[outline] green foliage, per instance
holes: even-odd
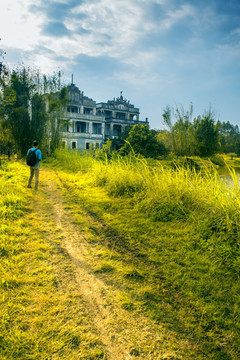
[[[56,149],[60,147],[61,133],[61,120],[63,112],[68,100],[67,89],[68,88],[64,87],[58,92],[48,94],[47,100],[48,98],[49,114],[49,120],[48,137],[50,141],[50,152],[53,153]]]
[[[48,120],[48,115],[46,111],[46,107],[45,100],[42,95],[38,94],[34,94],[32,98],[32,118],[30,124],[30,132],[32,139],[37,139],[40,144],[43,144],[44,140],[44,138],[46,135],[46,128]]]
[[[126,126],[123,133],[122,133],[120,137],[116,138],[113,139],[112,144],[112,149],[117,150],[121,149],[125,144],[125,142],[129,135],[129,133],[132,128],[132,126]]]
[[[16,148],[19,154],[22,156],[26,153],[28,146],[30,138],[30,123],[29,106],[29,102],[31,97],[31,93],[34,87],[32,83],[27,69],[23,68],[24,69],[14,70],[11,75],[8,83],[2,83],[3,89],[3,103],[5,119],[4,124],[11,132],[13,138],[15,142]]]
[[[240,134],[238,126],[236,124],[235,126],[229,123],[229,121],[225,122],[223,122],[217,121],[217,126],[219,133],[220,151],[225,154],[230,153],[236,153],[238,156],[240,153]]]
[[[102,149],[103,153],[107,155],[108,156],[110,156],[111,152],[112,143],[109,138],[103,145]]]
[[[14,142],[14,145],[20,157],[25,156],[27,150],[31,145],[34,139],[38,140],[40,146],[47,144],[48,131],[52,138],[52,147],[55,149],[59,144],[59,122],[56,121],[56,116],[60,114],[63,107],[66,103],[67,92],[66,88],[61,88],[59,81],[61,80],[56,74],[48,78],[43,76],[44,80],[41,80],[39,73],[30,69],[24,67],[12,71],[9,76],[0,83],[3,90],[1,102],[1,112],[0,116],[2,128],[9,134],[9,138]],[[56,97],[52,92],[49,101],[50,114],[46,112],[46,97],[42,93],[42,88],[54,91],[59,90]],[[6,143],[2,145],[6,147]]]
[[[216,153],[219,149],[219,125],[215,125],[213,113],[210,109],[203,117],[199,116],[192,121],[193,109],[191,104],[189,111],[185,111],[182,107],[176,107],[176,109],[171,109],[168,105],[162,115],[164,124],[166,125],[169,131],[169,137],[165,134],[159,137],[169,146],[169,139],[171,142],[171,150],[178,156],[190,156],[197,155],[203,157],[209,157]],[[171,121],[173,116],[176,122]]]
[[[162,115],[164,124],[166,125],[170,132],[171,139],[172,145],[172,149],[175,154],[180,156],[189,155],[191,154],[192,136],[191,122],[193,111],[192,103],[190,107],[189,111],[185,111],[183,107],[176,107],[175,109],[171,109],[168,105]],[[175,122],[173,123],[172,117],[174,116]]]
[[[218,128],[214,123],[214,121],[212,117],[212,115],[209,111],[209,113],[200,119],[201,118],[198,118],[194,121],[193,126],[195,130],[194,132],[195,144],[195,154],[196,154],[202,157],[207,157],[212,155],[216,153],[219,147],[218,142]]]
[[[124,145],[120,150],[120,154],[127,154],[132,151],[136,154],[140,154],[146,157],[151,157],[155,158],[166,154],[166,149],[163,143],[159,142],[157,138],[157,132],[149,129],[148,125],[134,125],[131,129]]]
[[[214,155],[216,156],[212,156],[208,159],[214,164],[220,166],[225,166],[226,164],[223,157],[220,155]]]

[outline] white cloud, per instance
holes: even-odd
[[[91,35],[85,36],[81,39],[86,43],[85,49],[93,56],[96,54],[107,55],[111,57],[125,56],[127,52],[139,38],[140,33],[144,31],[144,21],[143,23],[144,12],[142,6],[137,2],[127,0],[123,0],[119,2],[113,2],[110,0],[102,0],[95,3],[85,3],[74,10],[74,13],[84,14],[85,18],[80,21],[83,28],[91,32]],[[76,20],[75,26],[76,28],[78,23]]]
[[[152,32],[169,29],[177,22],[193,14],[193,7],[188,5],[184,5],[178,9],[167,12],[166,18],[162,18],[161,21],[153,21],[148,12],[153,3],[163,6],[167,4],[165,0],[146,1],[142,0],[127,0],[115,1],[109,0],[87,1],[76,7],[72,8],[71,12],[65,14],[63,22],[66,27],[70,32],[69,36],[66,35],[58,38],[45,33],[42,31],[44,27],[49,21],[46,8],[34,14],[33,11],[29,12],[30,5],[41,5],[41,1],[24,0],[12,0],[11,4],[2,6],[1,11],[1,31],[4,42],[7,46],[35,52],[38,46],[42,46],[55,52],[57,56],[67,56],[71,62],[77,55],[82,54],[95,57],[102,56],[117,58],[126,63],[139,62],[139,68],[143,62],[143,59],[150,64],[152,60],[148,53],[144,54],[145,49],[141,48],[140,52],[141,57],[137,56],[135,47],[137,47],[143,36]],[[68,4],[63,0],[61,0],[63,4]]]
[[[180,21],[185,20],[189,17],[194,17],[195,15],[195,10],[194,6],[187,4],[183,4],[180,8],[176,9],[176,8],[171,10],[167,12],[167,16],[163,21],[160,26],[161,28],[165,29],[169,29]]]
[[[13,47],[26,50],[31,50],[38,39],[40,31],[41,21],[38,17],[33,14],[28,14],[28,6],[33,2],[30,0],[26,0],[22,1],[18,0],[14,0],[9,3],[1,4],[0,25],[0,31],[3,43],[9,47]]]

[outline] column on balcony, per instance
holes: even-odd
[[[105,123],[106,122],[102,123],[102,136],[104,139],[105,135]]]
[[[69,132],[72,133],[74,132],[74,123],[72,119],[70,119],[69,122]]]
[[[111,123],[110,124],[110,138],[114,137],[113,136],[113,125],[115,124]]]
[[[72,120],[72,132],[74,133],[76,130],[76,121],[72,119],[71,122]]]
[[[89,134],[92,134],[93,129],[92,128],[92,122],[90,120],[89,125]]]

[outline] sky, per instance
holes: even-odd
[[[164,129],[162,115],[166,106],[184,108],[186,112],[192,103],[194,116],[202,115],[211,108],[214,112],[216,121],[228,121],[232,124],[240,126],[240,0],[234,0],[105,0],[9,0],[2,3],[0,9],[0,49],[4,50],[4,59],[0,57],[6,66],[13,68],[22,64],[38,69],[45,74],[51,74],[60,70],[63,74],[63,79],[66,84],[71,83],[73,73],[73,81],[85,95],[98,102],[105,102],[119,96],[123,91],[123,97],[140,109],[140,119],[144,121],[147,116],[151,129]]]

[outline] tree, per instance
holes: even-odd
[[[201,117],[203,118],[198,117],[198,118],[194,120],[193,126],[195,130],[194,132],[195,144],[195,153],[200,156],[203,157],[207,157],[212,155],[216,153],[219,148],[219,134],[218,127],[215,125],[212,112],[210,111],[205,115]]]
[[[131,129],[125,143],[120,150],[120,154],[129,154],[133,149],[134,153],[143,155],[145,157],[151,157],[155,158],[162,155],[165,155],[167,151],[163,143],[158,141],[157,136],[158,132],[154,130],[150,130],[148,125],[143,125],[135,124]]]
[[[116,150],[120,150],[125,144],[127,138],[128,138],[130,130],[132,129],[132,126],[126,126],[123,133],[122,133],[120,137],[117,137],[112,140],[112,149]]]
[[[172,144],[171,143],[172,151],[176,153],[176,149],[175,134],[174,134],[172,121],[171,110],[170,106],[167,106],[162,115],[164,124],[166,125],[169,130],[171,136],[171,140]]]
[[[25,68],[18,70],[14,70],[11,75],[8,83],[2,83],[3,89],[3,94],[4,122],[4,126],[10,129],[13,138],[15,143],[16,149],[20,156],[23,156],[26,152],[29,144],[30,134],[30,121],[29,104],[31,97],[31,93],[33,89],[33,85],[30,78],[27,70]]]
[[[183,106],[178,107],[170,109],[170,106],[167,106],[162,115],[164,124],[166,125],[170,132],[172,145],[172,151],[177,155],[181,156],[185,155],[189,155],[192,144],[193,138],[192,139],[191,123],[193,111],[193,107],[191,103],[188,111],[184,110]],[[176,119],[173,124],[172,118]]]
[[[63,112],[68,100],[68,94],[67,89],[68,88],[64,87],[58,92],[50,93],[47,98],[49,110],[49,119],[48,136],[50,140],[50,151],[53,152],[60,146],[60,142],[61,138],[60,133],[60,129],[64,124],[61,120]]]
[[[225,122],[222,122],[222,124],[219,120],[216,124],[219,132],[219,140],[221,148],[221,152],[226,153],[235,153],[239,154],[239,150],[240,136],[239,129],[237,125],[231,125],[229,121]]]
[[[61,72],[55,73],[52,77],[43,75],[41,79],[38,71],[27,69],[24,67],[12,71],[7,78],[1,80],[2,94],[2,126],[10,132],[19,156],[21,157],[25,155],[27,150],[34,139],[38,140],[41,147],[46,140],[48,136],[47,129],[51,137],[54,150],[59,144],[59,130],[61,113],[66,102],[66,96],[67,92],[66,88],[61,88],[61,82],[60,84]],[[50,95],[43,94],[47,88],[51,90]],[[49,112],[46,111],[46,100],[49,104]]]
[[[46,111],[46,107],[45,100],[43,96],[38,94],[35,94],[32,98],[31,106],[32,110],[32,117],[30,123],[30,131],[32,139],[37,139],[40,144],[42,144],[44,140],[44,138],[46,134],[46,128],[48,120],[48,115]]]

